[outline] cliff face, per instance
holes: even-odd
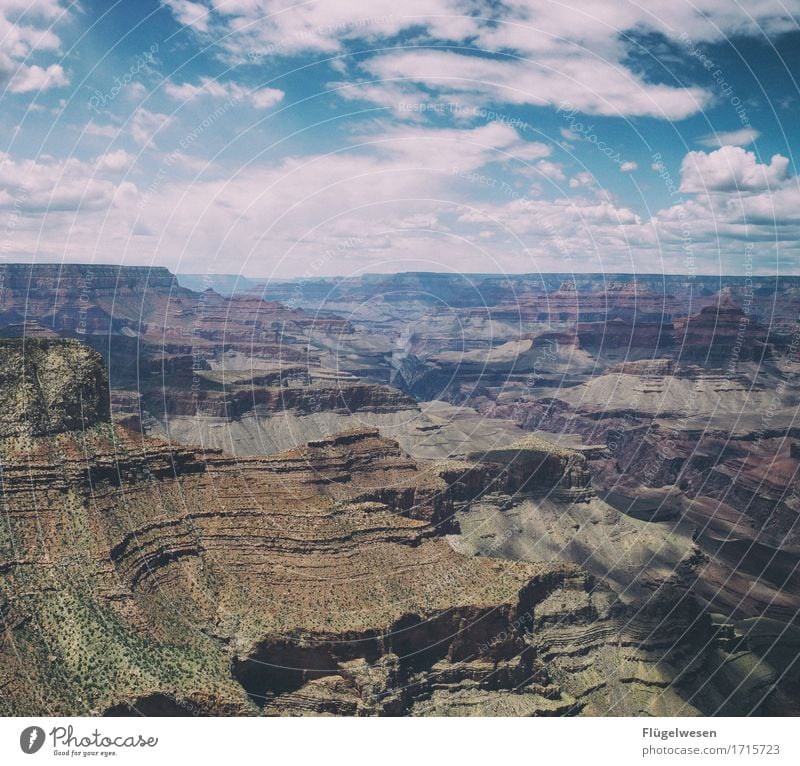
[[[35,321],[44,327],[57,333],[76,333],[86,335],[106,335],[118,333],[124,328],[137,325],[136,318],[149,311],[156,296],[168,296],[179,289],[173,275],[166,268],[152,267],[123,267],[99,264],[7,264],[4,268],[4,288],[0,296],[0,320],[4,324]]]
[[[157,371],[168,372],[175,359],[189,360],[188,371],[192,364],[205,365],[226,355],[310,363],[317,359],[302,340],[311,326],[318,332],[348,333],[348,322],[335,318],[317,318],[254,295],[224,297],[209,289],[198,293],[181,287],[168,269],[94,264],[67,265],[51,264],[7,264],[4,268],[4,282],[0,297],[0,326],[21,335],[40,327],[36,334],[46,333],[79,338],[93,344],[110,363],[112,382],[138,379],[140,362],[144,373],[150,373],[154,359],[165,362]]]
[[[768,342],[767,330],[735,304],[726,295],[718,304],[705,307],[697,313],[675,321],[676,342],[680,347],[680,359],[701,361],[711,366],[735,366],[739,362],[773,359],[774,350]]]
[[[227,386],[225,390],[198,390],[193,392],[178,388],[166,388],[161,390],[160,410],[159,415],[163,417],[204,415],[234,420],[254,411],[269,414],[277,414],[289,411],[301,415],[308,415],[322,411],[346,415],[365,411],[383,413],[417,408],[416,402],[401,391],[383,386],[346,382],[338,385],[322,385],[287,387],[262,386],[258,385]]]
[[[570,564],[517,562],[461,555],[441,536],[452,514],[499,491],[530,496],[543,486],[586,487],[582,463],[565,450],[549,453],[539,441],[516,446],[519,470],[502,472],[507,455],[488,455],[483,463],[418,465],[372,429],[339,434],[278,455],[235,459],[216,452],[172,447],[101,421],[75,432],[67,419],[45,436],[8,434],[0,441],[5,524],[0,528],[0,615],[5,639],[0,649],[0,712],[18,715],[107,713],[184,714],[529,714],[694,712],[723,700],[727,675],[700,690],[677,678],[693,662],[716,668],[725,660],[711,624],[666,590],[650,600],[649,610],[631,612],[607,586]],[[51,344],[47,354],[79,353],[72,344]]]

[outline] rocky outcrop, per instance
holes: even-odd
[[[574,575],[568,566],[505,563],[457,555],[415,508],[382,503],[384,488],[423,479],[414,464],[372,431],[344,434],[274,458],[231,459],[219,454],[176,450],[103,424],[78,435],[68,432],[27,442],[3,441],[4,485],[10,531],[0,543],[5,635],[2,670],[4,711],[24,714],[105,712],[116,715],[143,706],[140,712],[217,714],[321,712],[407,714],[447,686],[481,691],[491,709],[495,696],[524,695],[529,708],[548,710],[559,690],[532,680],[534,655],[525,639],[527,614]]]
[[[591,349],[596,353],[623,352],[626,359],[630,356],[636,356],[644,350],[651,356],[656,353],[661,354],[674,346],[673,326],[662,321],[631,320],[617,317],[609,320],[602,319],[580,323],[577,327],[577,334],[582,346]]]
[[[17,340],[0,340],[0,437],[31,435],[35,436],[85,428],[109,419],[109,400],[107,376],[101,357],[95,352],[80,343],[31,337]]]
[[[334,316],[316,317],[255,295],[222,296],[211,290],[197,292],[181,287],[168,269],[94,264],[6,264],[0,302],[0,324],[15,335],[26,335],[35,327],[45,328],[48,334],[78,338],[92,344],[105,357],[112,374],[112,385],[121,386],[151,374],[180,375],[226,362],[229,367],[252,367],[252,359],[269,360],[274,366],[283,363],[318,363],[319,358],[308,346],[308,335],[316,333],[346,334],[352,331],[347,322]]]
[[[681,360],[697,361],[710,366],[720,366],[735,370],[739,362],[766,360],[774,356],[774,349],[767,339],[767,331],[728,296],[723,296],[718,304],[705,307],[698,313],[675,321],[676,344],[680,349],[676,352]]]

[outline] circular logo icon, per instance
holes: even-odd
[[[37,726],[29,726],[24,729],[20,736],[20,745],[23,752],[27,754],[34,754],[43,746],[45,739],[45,733],[43,729]]]

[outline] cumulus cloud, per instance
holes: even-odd
[[[732,131],[709,134],[697,139],[697,143],[707,147],[720,147],[728,145],[733,146],[746,146],[753,142],[760,136],[760,132],[752,127],[746,127]]]
[[[36,65],[28,66],[20,66],[11,78],[8,88],[13,93],[23,93],[46,90],[52,87],[62,86],[68,84],[68,79],[62,67],[57,64],[52,64],[45,68]]]
[[[788,224],[800,224],[800,188],[795,181],[794,184],[770,193],[765,193],[753,195],[743,198],[740,203],[742,219],[753,224],[761,224],[772,227],[773,232]]]
[[[228,71],[226,78],[301,52],[340,56],[333,76],[343,78],[341,97],[364,99],[392,110],[393,120],[352,118],[344,145],[333,136],[331,154],[317,154],[317,144],[295,143],[296,156],[254,160],[229,173],[222,163],[207,174],[203,146],[177,157],[147,193],[119,179],[135,158],[119,146],[158,149],[159,133],[169,124],[170,138],[191,130],[198,114],[170,116],[161,92],[125,119],[108,113],[105,124],[86,126],[85,133],[116,139],[114,149],[91,162],[0,158],[0,206],[18,205],[24,214],[16,235],[19,248],[82,260],[95,251],[134,262],[157,261],[178,269],[185,257],[195,270],[224,258],[225,266],[260,273],[297,274],[326,252],[338,253],[323,264],[324,273],[360,268],[395,270],[412,264],[486,271],[641,269],[660,258],[682,271],[687,228],[700,261],[706,255],[716,267],[719,252],[736,253],[739,241],[780,242],[797,251],[800,199],[785,156],[765,162],[744,148],[758,136],[754,128],[700,137],[701,145],[717,151],[688,153],[680,169],[683,200],[646,218],[602,189],[592,175],[547,144],[533,139],[541,125],[513,126],[511,106],[532,104],[600,115],[678,120],[698,112],[715,99],[715,87],[685,87],[649,79],[645,69],[634,68],[628,32],[662,34],[674,43],[685,28],[695,41],[714,42],[729,34],[781,31],[799,4],[758,0],[747,7],[719,0],[672,0],[644,10],[641,3],[517,0],[408,0],[400,9],[395,1],[311,0],[297,4],[279,0],[162,0],[179,22],[228,62],[245,65]],[[15,25],[0,68],[17,78],[15,88],[53,86],[67,76],[52,57],[61,45],[51,26],[63,9],[57,0],[5,0],[0,22]],[[222,81],[194,74],[188,82],[166,82],[162,92],[175,103],[234,100],[264,110],[280,102],[284,92],[273,88],[249,89],[239,79]],[[581,140],[562,118],[556,140]],[[619,163],[622,172],[636,170],[635,162]],[[358,242],[341,252],[340,243]]]
[[[160,130],[170,123],[173,118],[169,115],[163,113],[153,112],[143,107],[138,107],[130,118],[129,127],[130,134],[133,140],[142,147],[156,145],[156,137]]]
[[[553,181],[560,182],[566,180],[563,168],[560,164],[545,160],[541,160],[535,164],[536,170],[543,176]]]
[[[789,159],[781,155],[774,155],[769,164],[759,162],[755,154],[739,147],[725,146],[708,154],[696,151],[689,152],[684,158],[681,165],[681,183],[680,190],[684,192],[747,192],[760,191],[778,187],[787,179]]]
[[[169,82],[165,86],[165,93],[172,98],[184,102],[203,97],[219,100],[248,103],[259,109],[266,109],[280,102],[284,96],[284,92],[278,89],[270,88],[264,88],[252,90],[234,82],[221,82],[212,78],[204,77],[196,84],[189,83],[177,84]]]
[[[67,85],[68,77],[61,64],[32,61],[35,56],[39,58],[59,52],[60,40],[54,29],[57,23],[68,16],[68,10],[57,0],[5,0],[0,8],[0,84],[5,84],[9,92],[19,94],[34,92]]]
[[[596,182],[592,174],[586,171],[581,171],[569,180],[569,188],[576,189],[584,187],[590,187],[595,186]]]
[[[626,173],[634,171],[638,169],[638,164],[633,161],[623,161],[620,166],[620,171]]]
[[[128,182],[118,186],[107,180],[97,178],[93,164],[74,159],[58,160],[45,158],[39,161],[27,159],[15,160],[5,154],[0,153],[0,206],[12,207],[28,214],[38,214],[50,212],[88,212],[107,209],[114,201],[120,191],[126,194],[135,193],[135,187]],[[106,161],[110,160],[112,165],[120,160],[120,156],[106,155]],[[96,165],[99,169],[103,159]]]
[[[121,149],[107,153],[98,158],[96,162],[96,166],[99,171],[116,172],[126,171],[131,165],[135,159],[133,155]]]
[[[171,10],[180,24],[190,27],[199,32],[204,33],[208,31],[211,14],[211,9],[202,3],[189,0],[164,0],[164,4]]]
[[[736,194],[692,195],[646,219],[601,190],[588,171],[577,173],[569,182],[570,195],[543,195],[529,184],[530,165],[507,160],[530,143],[508,126],[496,123],[469,129],[437,129],[393,124],[355,141],[349,150],[249,165],[230,177],[195,178],[172,173],[149,195],[138,197],[134,186],[104,181],[94,175],[99,165],[122,167],[128,158],[113,152],[92,163],[46,161],[35,166],[23,163],[0,163],[0,204],[8,204],[25,177],[38,179],[25,203],[28,209],[49,209],[46,227],[36,218],[27,241],[22,231],[15,239],[45,252],[82,260],[87,252],[115,253],[124,250],[127,262],[157,261],[177,270],[185,260],[197,269],[217,263],[263,276],[298,274],[322,257],[321,273],[428,268],[474,271],[579,270],[682,270],[686,268],[685,231],[691,231],[693,257],[700,263],[718,263],[721,256],[728,270],[737,271],[743,241],[756,242],[755,257],[780,239],[786,255],[797,249],[799,199],[796,182],[789,178],[779,190]]]

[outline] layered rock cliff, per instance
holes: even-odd
[[[695,713],[701,710],[751,711],[766,680],[761,675],[731,702],[725,652],[714,627],[685,596],[661,588],[645,609],[622,602],[609,585],[565,562],[535,563],[460,554],[441,534],[452,529],[452,515],[495,496],[534,497],[547,488],[588,489],[584,464],[571,453],[534,441],[471,461],[420,466],[372,429],[342,433],[278,455],[235,459],[215,451],[173,447],[108,423],[96,392],[93,422],[52,421],[43,435],[8,431],[0,442],[4,511],[0,537],[0,616],[5,639],[0,647],[0,711],[17,715],[66,714],[456,714]],[[86,363],[62,374],[87,399],[102,370],[95,355],[84,351]],[[72,344],[47,344],[45,359],[79,353]]]

